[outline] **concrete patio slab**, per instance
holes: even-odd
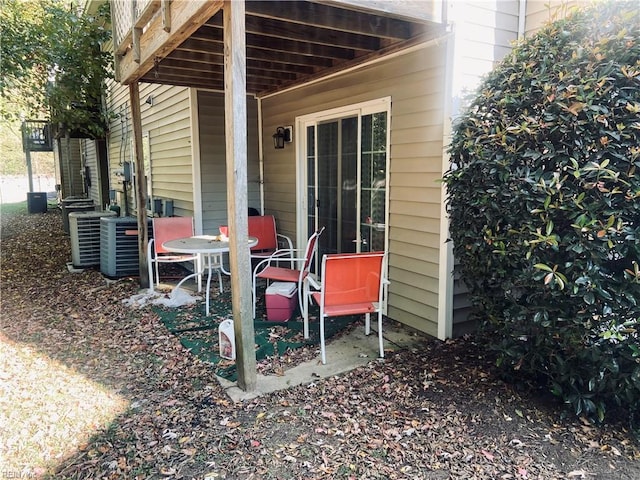
[[[371,335],[365,336],[363,327],[354,329],[349,333],[330,341],[326,346],[326,354],[327,362],[324,366],[320,360],[319,349],[318,345],[318,355],[315,359],[305,362],[285,371],[282,376],[272,375],[268,376],[258,375],[256,389],[251,392],[245,392],[238,387],[236,382],[231,382],[219,376],[219,382],[233,402],[239,402],[255,398],[265,394],[303,384],[310,383],[320,378],[325,378],[344,373],[373,361],[385,362],[378,357],[378,339],[377,332],[372,331]],[[419,342],[424,336],[420,332],[412,331],[394,321],[384,325],[383,333],[385,353],[409,347]]]

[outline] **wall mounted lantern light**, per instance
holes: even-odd
[[[285,127],[281,126],[276,128],[276,132],[273,136],[274,144],[274,149],[283,149],[285,143],[290,143],[292,140],[292,127],[290,126]]]

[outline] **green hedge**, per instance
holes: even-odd
[[[454,253],[474,304],[476,316],[484,322],[490,347],[496,350],[504,372],[515,379],[544,387],[572,405],[576,414],[585,414],[602,420],[612,408],[634,417],[640,406],[640,180],[640,12],[636,2],[612,2],[581,10],[548,26],[520,45],[485,79],[466,113],[456,122],[450,148],[452,169],[445,174]]]

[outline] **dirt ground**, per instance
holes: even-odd
[[[491,361],[471,337],[445,342],[427,338],[417,347],[395,353],[343,375],[274,393],[236,405],[230,401],[207,365],[185,350],[150,310],[131,310],[121,302],[137,291],[136,281],[124,279],[108,285],[96,269],[71,274],[65,266],[71,257],[68,237],[62,231],[60,213],[54,208],[47,213],[2,215],[1,263],[1,331],[0,384],[13,385],[4,392],[23,400],[0,403],[0,470],[4,476],[99,479],[299,479],[634,479],[640,479],[640,443],[621,423],[596,427],[586,420],[566,415],[561,406],[531,392],[521,392],[497,378]],[[76,441],[71,434],[49,446],[49,453],[41,459],[45,439],[72,417],[49,410],[45,402],[35,402],[37,382],[28,371],[46,361],[54,362],[58,373],[92,381],[108,398],[121,397],[125,406],[106,423],[91,425],[88,436]],[[29,436],[39,447],[19,438],[24,428],[2,427],[2,419],[17,418],[12,410],[28,405],[37,421],[37,431]],[[40,357],[31,367],[15,367],[11,352],[27,351]],[[80,408],[89,400],[66,396],[65,409]],[[273,359],[286,366],[287,359]],[[20,464],[16,458],[32,459]]]

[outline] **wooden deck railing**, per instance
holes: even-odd
[[[140,36],[146,26],[157,13],[161,12],[163,16],[163,27],[165,31],[169,31],[171,27],[170,22],[169,0],[112,0],[111,7],[115,54],[122,55],[131,47],[136,53]]]
[[[193,33],[204,23],[222,8],[223,0],[111,0],[112,25],[114,49],[115,77],[116,81],[128,84],[138,79],[152,68],[156,62],[163,58]]]

